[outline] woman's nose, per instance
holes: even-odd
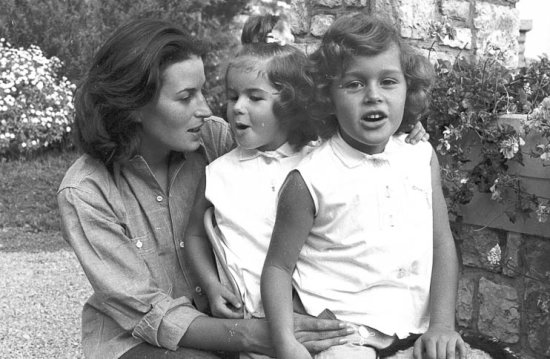
[[[202,92],[199,96],[199,101],[197,110],[195,112],[195,116],[198,117],[204,118],[212,116],[212,112]]]

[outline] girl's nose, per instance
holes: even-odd
[[[365,87],[365,90],[364,101],[370,103],[376,102],[380,102],[382,98],[381,97],[380,91],[379,87],[375,84],[370,84]]]
[[[244,99],[241,97],[239,97],[233,106],[233,110],[234,114],[243,114],[244,112],[245,107],[244,106]]]

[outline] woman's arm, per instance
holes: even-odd
[[[291,171],[281,189],[278,206],[276,220],[267,256],[264,265],[261,281],[262,300],[271,331],[277,357],[282,359],[293,358],[311,358],[303,346],[299,345],[294,336],[292,293],[292,287],[291,278],[302,247],[306,240],[313,224],[314,214],[314,203],[303,179],[298,171]]]
[[[458,350],[462,359],[466,353],[463,340],[455,330],[455,311],[458,276],[458,261],[454,242],[449,223],[447,207],[441,187],[440,170],[436,154],[432,151],[431,167],[432,177],[433,239],[433,264],[430,288],[430,323],[428,331],[416,341],[414,350],[416,358],[455,358],[455,351]],[[425,350],[424,356],[419,355]]]
[[[203,316],[195,319],[191,324],[179,343],[179,346],[207,350],[242,351],[261,353],[275,357],[275,352],[267,321],[263,319],[255,319],[241,320],[212,318]],[[299,314],[293,314],[294,326],[294,337],[312,353],[318,353],[335,345],[342,344],[344,338],[354,330],[341,321],[317,318]]]
[[[217,317],[238,319],[236,318],[242,318],[241,300],[226,287],[219,280],[211,246],[204,228],[203,217],[206,209],[212,205],[205,197],[205,179],[204,175],[198,187],[196,197],[185,236],[186,249],[184,253],[186,262],[189,263],[192,273],[207,294],[212,314]]]

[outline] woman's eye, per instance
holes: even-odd
[[[263,100],[263,97],[251,95],[250,97],[249,97],[251,101],[255,102]]]
[[[230,95],[226,95],[226,97],[227,101],[232,102],[236,102],[238,100],[238,96]]]
[[[362,90],[365,86],[363,82],[359,81],[351,81],[349,82],[344,84],[342,87],[344,90],[353,92]]]

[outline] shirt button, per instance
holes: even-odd
[[[182,240],[179,244],[180,247],[183,248],[184,248],[185,245],[183,241]]]
[[[200,294],[201,292],[202,294],[202,288],[199,286],[198,285],[195,289],[196,292]]]
[[[136,247],[139,248],[141,248],[143,244],[139,239],[136,243]]]
[[[163,197],[159,195],[159,196],[156,197],[157,202],[162,202],[163,198]]]

